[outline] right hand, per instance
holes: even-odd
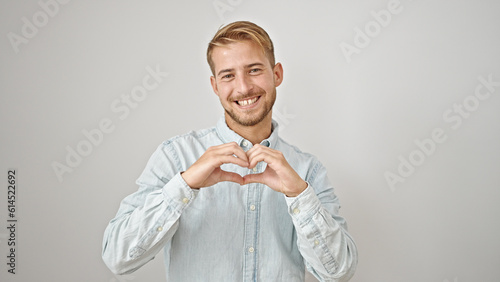
[[[249,163],[248,158],[244,150],[235,142],[232,142],[208,148],[206,152],[190,167],[185,171],[181,175],[187,184],[193,189],[198,189],[204,187],[208,187],[220,182],[229,181],[243,185],[243,177],[236,173],[224,171],[220,167],[222,164],[231,163],[244,167],[248,167]]]

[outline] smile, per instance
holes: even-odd
[[[254,104],[260,97],[261,96],[257,97],[256,97],[244,100],[240,100],[236,101],[237,104],[241,106],[246,106]]]

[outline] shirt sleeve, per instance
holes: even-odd
[[[102,256],[105,263],[114,274],[127,274],[133,272],[152,259],[165,245],[173,236],[177,230],[179,219],[183,211],[195,197],[191,188],[186,184],[179,171],[179,165],[176,161],[176,156],[174,150],[169,150],[167,144],[163,144],[155,152],[150,159],[145,169],[137,181],[139,187],[138,191],[126,197],[121,203],[115,218],[110,221],[104,233]]]
[[[307,268],[315,277],[321,281],[348,281],[354,274],[357,264],[357,249],[354,241],[348,233],[345,219],[338,214],[340,206],[327,177],[325,168],[319,163],[313,170],[312,176],[307,179],[308,187],[301,194],[296,197],[286,197],[289,213],[292,218],[297,234],[297,242],[299,250],[303,257]]]

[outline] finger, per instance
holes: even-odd
[[[244,160],[241,159],[232,155],[225,155],[223,156],[219,156],[217,160],[218,161],[218,165],[219,167],[223,164],[232,163],[230,164],[235,164],[242,167],[248,167],[249,164],[248,161]]]
[[[265,147],[259,144],[255,144],[250,150],[249,149],[246,153],[247,156],[249,161],[249,168],[251,169],[255,167],[257,165],[258,161],[256,161],[256,157],[264,151],[267,151],[262,147]],[[267,148],[266,146],[265,148]]]
[[[246,167],[248,166],[248,158],[243,150],[234,142],[224,144],[208,148],[203,157],[210,163],[213,168],[218,167],[225,163],[234,163],[241,166]]]
[[[249,156],[249,166],[247,166],[251,169],[255,167],[261,161],[266,163],[270,166],[274,166],[273,165],[276,161],[279,156],[275,153],[271,151],[267,150],[254,150]]]
[[[230,153],[242,160],[243,160],[248,163],[248,157],[245,151],[238,145],[234,146],[233,146],[231,151]]]
[[[243,179],[243,185],[253,183],[259,183],[267,185],[265,182],[265,178],[263,173],[258,173],[260,174],[249,174],[244,176]]]
[[[244,180],[242,176],[236,173],[224,171],[225,170],[221,170],[220,173],[219,182],[226,181],[234,182],[240,184],[240,185],[244,185]]]
[[[256,144],[245,153],[248,155],[249,155],[255,152],[256,151],[264,149],[273,150],[269,148],[260,144]]]
[[[220,150],[218,152],[219,154],[228,155],[233,155],[245,161],[249,161],[245,151],[235,142],[231,142],[229,143],[223,144],[219,146],[218,146]]]

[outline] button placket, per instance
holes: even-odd
[[[261,162],[259,162],[255,167],[250,170],[250,173],[255,174],[263,172],[263,168],[265,163]]]
[[[260,184],[254,183],[248,184],[247,197],[246,223],[245,230],[244,269],[244,273],[245,279],[249,279],[253,281],[257,271],[257,255],[259,231],[259,214],[260,192]],[[249,173],[253,173],[253,170],[249,170]]]

